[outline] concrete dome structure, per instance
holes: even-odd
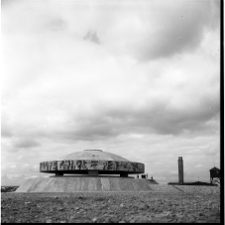
[[[122,157],[108,152],[104,152],[98,149],[90,149],[80,152],[76,152],[65,156],[63,160],[40,162],[40,172],[47,173],[54,173],[58,176],[62,176],[64,174],[86,174],[90,175],[109,174],[118,174],[122,177],[128,177],[128,174],[137,174],[144,173],[144,164],[137,162],[132,162]]]
[[[115,191],[151,191],[150,184],[147,179],[136,179],[127,175],[132,174],[139,174],[145,172],[144,163],[132,162],[120,156],[111,153],[96,149],[89,149],[81,152],[76,152],[65,156],[62,160],[41,162],[40,165],[40,172],[55,174],[56,176],[33,178],[27,179],[15,192],[87,192],[85,191],[92,192],[98,191],[102,192]],[[62,176],[65,174],[70,174],[66,176]]]

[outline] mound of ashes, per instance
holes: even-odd
[[[129,174],[139,174],[144,173],[145,167],[143,163],[137,162],[132,162],[120,156],[111,153],[96,149],[89,149],[81,152],[77,152],[67,155],[63,160],[46,161],[40,163],[40,172],[55,174],[55,176],[51,176],[48,178],[44,178],[28,179],[18,188],[16,192],[66,192],[89,191],[147,191],[151,190],[149,186],[149,181],[145,179],[134,179],[133,177],[129,177]],[[64,174],[68,174],[71,176],[64,176]]]
[[[61,177],[37,178],[31,178],[25,181],[15,192],[68,192],[89,191],[150,191],[149,182],[144,179],[123,178],[117,177],[68,177]]]

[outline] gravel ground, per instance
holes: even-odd
[[[220,223],[220,193],[218,187],[193,187],[177,186],[177,192],[171,192],[169,185],[154,185],[155,190],[146,192],[93,192],[61,193],[17,193],[13,192],[5,193],[1,193],[1,222],[5,223],[82,223],[170,223]]]

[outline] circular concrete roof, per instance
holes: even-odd
[[[122,157],[115,154],[114,154],[107,152],[103,152],[102,150],[96,149],[86,149],[86,150],[79,152],[75,152],[70,154],[66,156],[65,156],[63,160],[99,160],[114,161],[127,162],[130,161]]]
[[[126,176],[129,174],[135,174],[144,173],[144,164],[137,162],[132,162],[122,157],[108,152],[104,152],[98,149],[88,149],[81,152],[77,152],[69,154],[70,155],[65,156],[63,160],[52,161],[40,162],[40,172],[49,173],[54,173],[58,175],[67,174],[120,174],[120,176]]]

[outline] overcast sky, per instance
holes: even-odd
[[[165,183],[178,180],[178,157],[183,156],[185,181],[209,181],[209,171],[214,165],[220,169],[220,9],[219,0],[188,0],[108,1],[31,0],[21,1],[2,0],[1,11],[2,60],[1,133],[1,166],[2,186],[7,182],[19,183],[25,178],[39,176],[39,162],[50,160],[59,160],[69,153],[94,148],[120,155],[128,160],[145,163],[145,172],[161,183]]]

